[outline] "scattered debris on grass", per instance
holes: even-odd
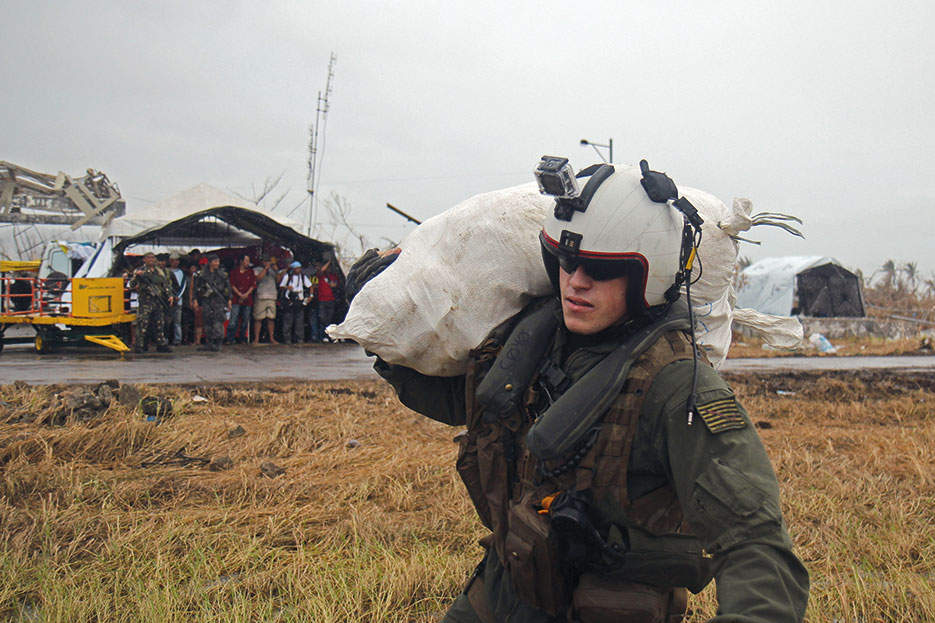
[[[460,590],[482,553],[475,543],[484,534],[453,466],[458,447],[450,442],[460,431],[412,415],[381,382],[143,387],[173,403],[173,415],[156,427],[140,418],[139,399],[123,403],[125,384],[115,388],[118,399],[84,422],[73,412],[57,427],[48,423],[62,408],[61,396],[75,387],[1,385],[0,392],[0,620],[80,612],[82,620],[276,620],[277,613],[329,623],[378,620],[393,623],[434,621]],[[807,621],[935,621],[935,525],[935,379],[931,375],[875,371],[730,375],[728,379],[756,425],[779,476],[784,512],[798,552],[812,574],[813,589]],[[692,623],[708,620],[716,611],[713,587],[692,598]],[[210,406],[193,404],[193,395],[207,396]],[[96,384],[85,388],[100,399]]]
[[[268,461],[264,461],[260,466],[260,473],[268,478],[276,478],[286,473],[286,470],[272,462]]]

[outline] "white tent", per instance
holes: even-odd
[[[118,256],[124,256],[131,248],[134,255],[144,251],[173,251],[184,253],[193,248],[212,249],[253,249],[259,256],[261,247],[271,253],[285,252],[304,264],[315,261],[323,262],[334,258],[334,245],[309,238],[301,233],[301,223],[273,214],[252,203],[207,185],[202,184],[139,212],[114,220],[107,234],[114,242],[113,252]]]
[[[147,230],[173,222],[195,213],[214,208],[228,206],[246,209],[259,213],[299,232],[302,226],[299,222],[275,214],[263,209],[251,202],[204,183],[169,198],[142,209],[135,210],[122,217],[113,220],[104,235],[123,238],[137,235]]]
[[[841,266],[836,259],[826,256],[788,256],[762,259],[744,269],[737,297],[737,306],[754,309],[762,313],[783,316],[798,314],[816,316],[864,316],[863,304],[858,277]]]

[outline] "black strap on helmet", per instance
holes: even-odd
[[[601,184],[615,172],[613,165],[604,164],[594,167],[589,167],[578,174],[579,178],[589,174],[589,178],[579,196],[571,199],[565,198],[557,198],[554,215],[557,220],[570,221],[575,211],[585,212],[593,196]]]

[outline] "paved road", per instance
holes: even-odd
[[[7,346],[0,356],[0,384],[19,380],[34,384],[67,383],[87,383],[110,379],[136,383],[212,383],[277,380],[333,380],[377,378],[372,369],[372,360],[364,355],[362,349],[352,343],[296,346],[226,346],[221,353],[198,352],[194,347],[178,347],[173,354],[118,354],[100,347],[71,347],[57,353],[40,355],[28,346]],[[877,369],[898,372],[935,371],[935,356],[885,357],[825,357],[739,359],[727,360],[721,370],[729,373]]]
[[[224,347],[221,353],[201,352],[191,346],[177,347],[172,354],[121,354],[99,347],[72,347],[55,353],[40,355],[30,348],[6,347],[0,355],[0,384],[19,380],[34,384],[67,383],[88,383],[111,379],[134,383],[213,383],[276,380],[336,380],[379,377],[372,371],[372,360],[365,356],[361,348],[353,344],[310,344],[298,346],[241,345]]]
[[[719,370],[732,373],[757,373],[787,371],[833,371],[856,370],[881,370],[897,372],[935,372],[935,356],[893,356],[889,357],[873,356],[838,357],[834,356],[814,356],[810,357],[787,357],[744,359],[727,359]]]

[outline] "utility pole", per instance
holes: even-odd
[[[580,145],[590,145],[604,162],[613,163],[613,139],[610,137],[608,144],[595,143],[585,139],[580,140]],[[604,158],[603,154],[598,149],[598,147],[608,149],[608,158]]]
[[[330,106],[330,99],[334,76],[334,68],[336,61],[336,55],[332,52],[330,56],[326,86],[323,94],[319,90],[315,123],[309,127],[309,147],[307,185],[307,190],[309,197],[307,235],[311,238],[313,226],[317,217],[317,193],[318,181],[316,177],[316,170],[319,166],[324,154],[326,124],[327,116]],[[319,133],[321,137],[321,157],[319,157]]]

